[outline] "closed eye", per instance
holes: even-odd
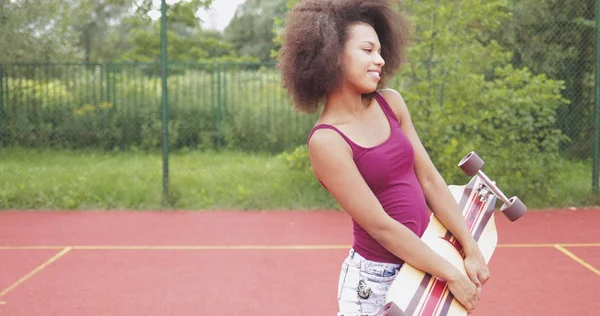
[[[370,54],[371,53],[373,52],[373,49],[364,49],[362,50]],[[380,49],[378,52],[379,55],[382,55],[380,54],[382,53]]]
[[[379,48],[378,52],[381,56],[381,47],[380,47],[374,43],[370,41],[366,41],[362,43],[367,45],[363,46],[365,48],[362,50],[369,52],[369,53],[373,51],[374,48]]]

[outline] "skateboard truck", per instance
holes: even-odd
[[[521,217],[526,212],[527,208],[523,202],[519,198],[515,196],[508,198],[485,173],[481,170],[485,162],[473,151],[471,151],[460,161],[458,165],[466,175],[471,176],[478,175],[484,184],[484,191],[480,191],[479,199],[487,197],[487,190],[491,191],[492,193],[504,203],[500,211],[511,221],[515,221]]]
[[[486,203],[490,195],[491,194],[489,189],[483,184],[480,184],[477,190],[479,199],[481,202]]]

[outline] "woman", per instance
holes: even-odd
[[[308,146],[313,172],[320,182],[353,219],[354,244],[342,265],[338,288],[339,315],[373,315],[385,305],[385,293],[399,269],[404,262],[447,281],[450,291],[470,312],[476,307],[481,288],[491,275],[477,244],[469,232],[459,209],[444,180],[434,166],[415,131],[408,109],[400,93],[382,87],[404,61],[408,24],[402,15],[385,0],[305,0],[297,4],[289,14],[279,64],[284,86],[299,110],[309,113],[322,109],[319,119],[309,135]],[[465,258],[464,263],[469,278],[434,252],[420,239],[429,221],[428,207],[453,234],[463,246]]]

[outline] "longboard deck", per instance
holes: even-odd
[[[450,293],[444,280],[432,276],[405,263],[387,292],[386,303],[394,302],[407,316],[467,316],[467,311]],[[488,263],[496,247],[498,238],[493,214],[496,198],[492,193],[483,192],[483,200],[482,202],[480,186],[484,183],[478,176],[474,176],[466,186],[448,186],[461,210],[471,232],[478,244],[486,261]],[[421,239],[436,252],[446,259],[466,275],[460,245],[446,228],[432,214],[430,223]]]

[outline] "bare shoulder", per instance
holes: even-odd
[[[352,154],[352,151],[350,147],[342,137],[335,131],[329,128],[319,128],[311,136],[308,142],[308,148],[310,157],[314,167],[319,167],[317,165],[345,157],[351,158]]]
[[[312,134],[308,142],[308,146],[315,151],[320,151],[330,149],[342,149],[345,147],[349,147],[343,139],[337,132],[330,128],[319,128]]]
[[[387,88],[379,90],[380,93],[384,98],[390,106],[398,118],[400,122],[410,117],[408,109],[404,99],[400,93],[394,89]]]

